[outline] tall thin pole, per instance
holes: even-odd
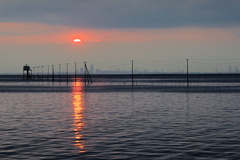
[[[61,64],[59,64],[59,83],[61,80]]]
[[[42,68],[42,81],[43,79],[43,67],[45,66],[41,66]]]
[[[35,67],[33,67],[33,71],[36,72]],[[37,76],[33,76],[35,80],[36,77]]]
[[[24,66],[23,69],[23,79],[25,79],[24,76],[25,78],[24,73]]]
[[[75,63],[75,83],[76,81],[76,61]]]
[[[66,76],[67,80],[67,84],[68,82],[68,63],[66,63],[66,70],[67,78]]]
[[[133,75],[133,59],[132,62],[132,86],[134,84]]]
[[[38,72],[38,81],[40,78],[39,71],[39,67],[41,66],[37,66]]]
[[[48,74],[47,78],[49,81],[49,64],[48,67]]]
[[[54,83],[54,65],[52,65],[52,80]]]
[[[186,59],[187,61],[187,87],[189,85],[189,81],[188,68],[188,59]]]
[[[84,82],[86,86],[86,80],[87,76],[86,78],[87,74],[86,76],[87,73],[86,62],[84,62],[84,67],[85,71],[84,76]]]

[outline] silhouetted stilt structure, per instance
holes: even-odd
[[[23,79],[31,79],[32,77],[32,70],[29,68],[31,67],[26,64],[27,65],[23,66]]]

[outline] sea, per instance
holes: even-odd
[[[112,75],[98,76],[90,78],[85,76],[67,79],[62,76],[54,79],[47,77],[39,77],[29,80],[23,80],[21,76],[0,76],[0,160],[7,160],[22,159],[39,160],[113,160],[117,159],[124,160],[221,160],[240,160],[240,79],[240,75],[190,75],[186,81],[186,75],[140,75],[136,76]]]

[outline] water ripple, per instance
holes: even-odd
[[[53,92],[40,93],[32,92],[14,93],[0,93],[0,130],[1,134],[0,145],[0,155],[2,159],[187,159],[215,159],[220,160],[227,159],[238,159],[240,156],[240,148],[239,150],[240,138],[239,115],[240,115],[239,102],[240,93],[207,93],[143,92],[60,92],[57,93]],[[74,91],[79,91],[76,87]]]

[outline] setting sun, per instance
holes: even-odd
[[[74,39],[73,42],[76,43],[80,43],[82,41],[79,39]]]

